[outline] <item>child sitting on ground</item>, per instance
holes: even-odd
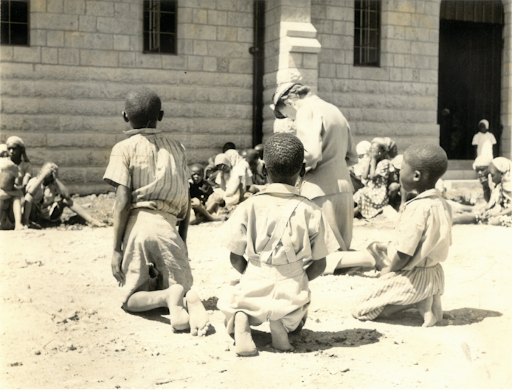
[[[388,193],[388,178],[391,168],[391,164],[387,158],[387,151],[385,141],[381,138],[376,138],[371,142],[370,155],[370,163],[366,171],[362,172],[362,179],[367,180],[366,186],[357,191],[354,195],[354,201],[357,205],[354,210],[354,215],[357,216],[361,215],[364,219],[372,218],[378,215],[389,202]]]
[[[195,219],[194,223],[199,223],[205,221],[212,221],[217,220],[205,209],[205,204],[209,197],[213,193],[213,189],[209,183],[203,178],[204,170],[203,165],[197,164],[193,164],[190,168],[191,176],[189,183],[189,189],[191,200],[191,206],[195,215]]]
[[[20,230],[24,229],[22,222],[21,199],[23,196],[22,191],[15,187],[15,182],[18,176],[18,168],[11,160],[5,144],[1,144],[0,147],[0,230]]]
[[[414,145],[405,150],[400,177],[402,188],[406,193],[416,189],[418,195],[406,203],[397,224],[395,238],[388,246],[382,243],[375,247],[374,255],[387,258],[386,262],[390,261],[390,265],[381,271],[380,277],[354,308],[353,317],[362,320],[373,320],[377,318],[384,318],[406,309],[417,307],[424,319],[423,326],[428,328],[442,319],[441,295],[444,291],[444,272],[440,263],[446,260],[451,242],[452,219],[450,206],[435,188],[436,181],[446,172],[448,162],[446,154],[442,148],[436,145]]]
[[[388,191],[389,205],[399,212],[401,204],[406,202],[402,200],[402,195],[400,183],[400,172],[403,160],[403,155],[397,155],[391,160],[391,164],[393,169],[389,176],[388,181]]]
[[[209,198],[206,204],[207,211],[212,214],[217,212],[219,208],[224,204],[228,211],[232,209],[238,204],[244,200],[244,195],[249,186],[252,185],[252,174],[249,165],[239,154],[236,150],[231,149],[223,153],[216,156],[215,161],[216,170],[218,173],[215,180],[214,192]]]
[[[262,160],[259,159],[259,152],[254,149],[247,149],[245,159],[249,166],[252,176],[252,184],[247,187],[247,192],[245,195],[246,198],[251,195],[259,192],[265,189],[267,184],[267,180],[265,175],[263,173],[263,168],[264,164]]]
[[[358,163],[350,167],[349,169],[353,187],[354,187],[354,193],[365,186],[367,180],[362,178],[363,172],[367,172],[370,162],[369,151],[370,153],[371,144],[369,141],[363,140],[356,145],[356,151],[358,155]]]
[[[490,175],[495,186],[488,202],[483,210],[477,207],[471,212],[459,214],[454,217],[454,224],[469,224],[478,223],[499,226],[512,226],[512,186],[511,175],[512,161],[503,157],[498,157],[492,161],[488,167]]]
[[[248,356],[257,354],[257,349],[252,339],[250,326],[257,326],[269,320],[273,348],[282,351],[294,350],[288,339],[288,333],[299,330],[304,323],[311,297],[308,283],[323,273],[328,254],[338,249],[339,245],[323,215],[321,209],[305,197],[300,196],[295,186],[300,175],[305,174],[304,147],[298,138],[288,133],[278,133],[271,137],[265,145],[264,157],[266,174],[270,183],[266,190],[251,197],[238,207],[228,222],[226,244],[230,252],[231,264],[242,276],[239,284],[230,288],[230,292],[219,300],[218,307],[225,314],[228,334],[234,334],[237,355]],[[305,270],[304,265],[310,263]]]
[[[215,165],[215,159],[217,155],[214,156],[209,158],[207,166],[205,167],[204,174],[204,178],[209,181],[214,182],[218,172]],[[236,145],[232,142],[226,142],[222,147],[222,153],[224,153],[229,150],[234,149],[232,150],[236,150]]]
[[[15,185],[17,189],[22,190],[24,194],[27,183],[31,177],[31,165],[26,153],[25,144],[22,139],[16,136],[12,136],[7,139],[6,143],[9,155],[13,163],[17,165],[19,170]]]
[[[59,223],[65,207],[69,207],[74,212],[84,219],[89,225],[104,228],[105,224],[95,219],[85,210],[73,201],[67,188],[58,178],[58,165],[47,161],[42,167],[38,175],[29,181],[26,188],[23,216],[23,224],[28,225],[30,221],[38,225],[44,222]]]
[[[193,281],[186,245],[190,208],[187,161],[184,145],[165,136],[156,128],[164,113],[161,109],[161,100],[155,92],[146,88],[140,88],[127,94],[123,119],[129,123],[133,130],[125,131],[129,138],[118,143],[113,147],[104,180],[116,188],[116,197],[114,207],[114,249],[111,263],[113,275],[122,287],[120,299],[124,309],[130,312],[140,312],[162,307],[169,307],[172,327],[177,330],[190,329],[192,335],[205,335],[209,325],[208,316],[197,293],[190,289]]]

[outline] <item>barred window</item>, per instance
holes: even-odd
[[[1,15],[0,20],[1,18],[0,44],[5,45],[12,45],[29,46],[29,4],[28,0],[20,1],[2,0],[0,9]]]
[[[354,66],[369,66],[380,67],[380,42],[381,10],[381,0],[361,0],[355,2],[355,19],[354,42]]]
[[[156,53],[177,54],[177,0],[144,0],[143,8],[144,12],[143,31],[143,49],[144,53]]]

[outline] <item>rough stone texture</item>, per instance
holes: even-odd
[[[252,84],[253,58],[248,49],[253,45],[253,2],[248,0],[188,0],[179,2],[178,19],[178,55],[143,54],[142,23],[142,5],[140,0],[30,0],[31,47],[0,46],[1,81],[0,90],[0,142],[16,133],[26,141],[35,165],[51,159],[61,164],[63,178],[82,193],[103,188],[101,177],[112,146],[124,138],[122,131],[128,129],[120,115],[126,93],[132,88],[145,85],[156,90],[162,98],[165,115],[159,127],[183,142],[187,149],[190,162],[203,162],[220,150],[225,141],[233,141],[240,148],[250,147],[252,142]],[[297,79],[312,86],[321,97],[338,106],[349,121],[357,141],[384,134],[395,138],[402,151],[414,141],[437,142],[439,127],[436,123],[440,0],[383,1],[381,66],[377,68],[357,67],[353,65],[354,4],[353,0],[273,0],[266,3],[265,23],[264,140],[274,131],[294,131],[292,122],[276,121],[268,105],[277,84]],[[501,121],[503,126],[502,154],[509,157],[512,149],[512,0],[502,0],[505,12],[502,82]],[[322,46],[320,53],[290,52],[282,27],[289,22],[312,26],[317,30],[316,38]]]
[[[103,189],[102,177],[113,145],[126,137],[121,133],[128,128],[120,116],[126,93],[134,87],[147,86],[156,90],[162,98],[165,115],[159,127],[185,144],[190,162],[203,162],[219,151],[225,142],[232,141],[240,148],[252,147],[252,56],[249,52],[252,42],[253,7],[251,1],[237,2],[230,0],[180,1],[178,12],[178,55],[142,54],[142,2],[138,0],[93,1],[89,0],[31,0],[31,47],[1,46],[1,142],[14,133],[23,138],[29,147],[27,151],[36,170],[45,161],[55,161],[60,167],[62,180],[81,193]]]
[[[501,142],[501,151],[502,155],[511,159],[512,157],[512,0],[503,0],[505,15],[505,20],[503,33],[504,39],[504,43],[502,57],[502,81],[501,86],[502,90],[501,97],[501,123],[503,126],[503,130]]]
[[[319,70],[318,92],[320,96],[339,107],[347,118],[357,141],[384,135],[392,137],[398,142],[400,152],[417,140],[437,142],[439,127],[436,123],[437,101],[437,62],[438,40],[430,41],[431,36],[438,37],[438,23],[432,23],[433,18],[438,21],[440,0],[425,1],[424,7],[416,9],[414,1],[382,2],[381,37],[381,64],[379,68],[353,66],[354,3],[347,1],[336,4],[326,0],[312,0],[312,22],[318,31],[318,38],[322,46],[322,53],[319,57]],[[344,28],[338,23],[343,20]]]

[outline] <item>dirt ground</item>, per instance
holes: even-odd
[[[360,322],[350,317],[350,309],[363,288],[373,283],[378,274],[370,270],[353,270],[342,275],[321,277],[310,284],[313,299],[305,329],[293,341],[296,351],[292,353],[277,353],[269,347],[270,336],[267,324],[253,330],[260,355],[250,358],[236,357],[225,331],[222,313],[215,307],[218,299],[237,274],[230,266],[228,252],[221,246],[223,221],[190,226],[188,245],[197,290],[210,313],[211,326],[207,337],[198,339],[187,333],[172,333],[167,312],[162,309],[139,315],[126,314],[115,301],[117,284],[111,274],[110,262],[113,228],[88,228],[72,217],[63,225],[40,230],[0,232],[0,387],[5,388],[395,388],[512,388],[511,263],[511,229],[486,226],[454,226],[450,256],[444,264],[446,287],[443,299],[445,318],[433,328],[421,328],[422,321],[417,311],[410,310],[386,322]],[[353,249],[362,249],[375,240],[390,240],[394,224],[383,216],[371,222],[358,221],[354,229]],[[76,199],[97,217],[108,221],[111,217],[112,196],[102,195]]]

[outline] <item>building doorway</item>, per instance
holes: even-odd
[[[440,128],[440,144],[447,153],[449,160],[470,160],[476,157],[472,140],[474,135],[478,130],[478,124],[481,119],[488,119],[490,129],[497,141],[493,156],[499,156],[499,146],[502,128],[500,123],[501,63],[503,40],[502,36],[503,22],[503,9],[501,1],[441,1],[440,34],[439,38],[438,121]]]

